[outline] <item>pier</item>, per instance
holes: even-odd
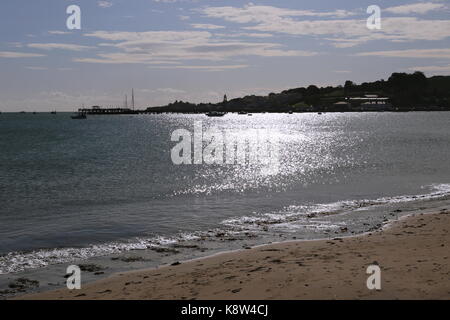
[[[128,102],[127,95],[125,95],[125,99],[123,107],[115,107],[103,108],[99,106],[93,106],[90,108],[84,108],[84,105],[82,108],[78,109],[78,113],[82,114],[95,115],[110,115],[131,114],[135,114],[142,113],[137,110],[135,110],[135,104],[134,89],[132,89],[132,93],[131,108],[128,107]]]
[[[82,108],[78,109],[78,112],[83,114],[94,115],[108,115],[115,114],[113,115],[122,114],[136,114],[140,112],[133,110],[129,108],[103,108],[96,106],[95,106],[91,108]]]

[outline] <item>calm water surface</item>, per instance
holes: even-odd
[[[346,226],[351,233],[364,232],[384,218],[370,220],[372,208],[384,206],[448,199],[450,188],[450,112],[418,113],[348,113],[276,115],[266,114],[249,116],[227,115],[222,118],[209,118],[203,115],[89,116],[87,120],[71,120],[68,114],[0,114],[0,256],[0,273],[10,273],[78,258],[92,257],[192,240],[224,235],[229,237],[255,233],[262,242],[279,234],[294,234],[299,238],[323,237]],[[279,142],[279,165],[276,170],[266,165],[173,165],[170,150],[176,143],[171,141],[172,131],[183,128],[193,132],[194,122],[202,120],[204,128],[234,129],[248,139],[253,129],[267,129]]]

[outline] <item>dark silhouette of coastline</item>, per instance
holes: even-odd
[[[428,78],[421,72],[416,72],[411,74],[401,73],[393,73],[387,81],[381,80],[357,85],[350,81],[346,81],[344,86],[331,87],[331,86],[319,88],[313,85],[287,90],[280,93],[271,93],[267,96],[257,96],[253,95],[234,99],[215,104],[207,103],[196,104],[187,102],[179,101],[164,106],[147,108],[145,112],[154,113],[205,113],[213,111],[222,112],[246,112],[250,113],[267,112],[338,112],[361,111],[450,111],[450,76],[436,76]],[[370,105],[367,101],[366,96],[386,97],[389,103],[378,105]]]
[[[271,93],[266,96],[251,95],[230,100],[225,97],[222,103],[201,103],[197,104],[183,101],[176,101],[165,106],[149,107],[143,110],[134,110],[121,108],[111,109],[104,109],[97,106],[79,111],[83,113],[96,114],[181,113],[209,113],[213,112],[224,113],[231,112],[244,114],[251,113],[335,112],[352,112],[395,111],[401,112],[412,111],[450,111],[450,76],[435,76],[427,78],[422,72],[418,71],[410,74],[404,73],[394,73],[386,80],[356,84],[347,79],[345,85],[322,87],[320,88],[314,85],[286,90],[280,93]]]

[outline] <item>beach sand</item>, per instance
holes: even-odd
[[[210,257],[181,263],[175,266],[165,266],[155,269],[118,274],[90,284],[84,284],[82,290],[73,290],[63,289],[18,297],[18,299],[204,299],[208,300],[223,299],[401,299],[450,299],[450,212],[443,210],[435,214],[419,214],[393,223],[389,228],[369,234],[348,238],[330,240],[289,242],[262,246],[251,249],[225,253]],[[371,264],[378,264],[381,269],[381,290],[369,290],[366,285],[367,278],[366,269]]]

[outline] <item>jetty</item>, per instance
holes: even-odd
[[[115,114],[113,115],[122,114],[136,114],[140,112],[133,110],[129,108],[123,108],[119,107],[115,108],[103,108],[98,106],[94,106],[90,108],[82,108],[78,109],[78,112],[83,114],[96,115],[110,115]]]
[[[125,95],[124,107],[108,107],[104,108],[99,106],[92,106],[91,108],[87,108],[81,107],[83,108],[78,109],[78,113],[82,114],[97,115],[109,115],[132,114],[136,114],[141,113],[137,110],[135,110],[135,104],[134,89],[132,89],[132,93],[131,108],[128,107],[128,102],[127,95]]]

